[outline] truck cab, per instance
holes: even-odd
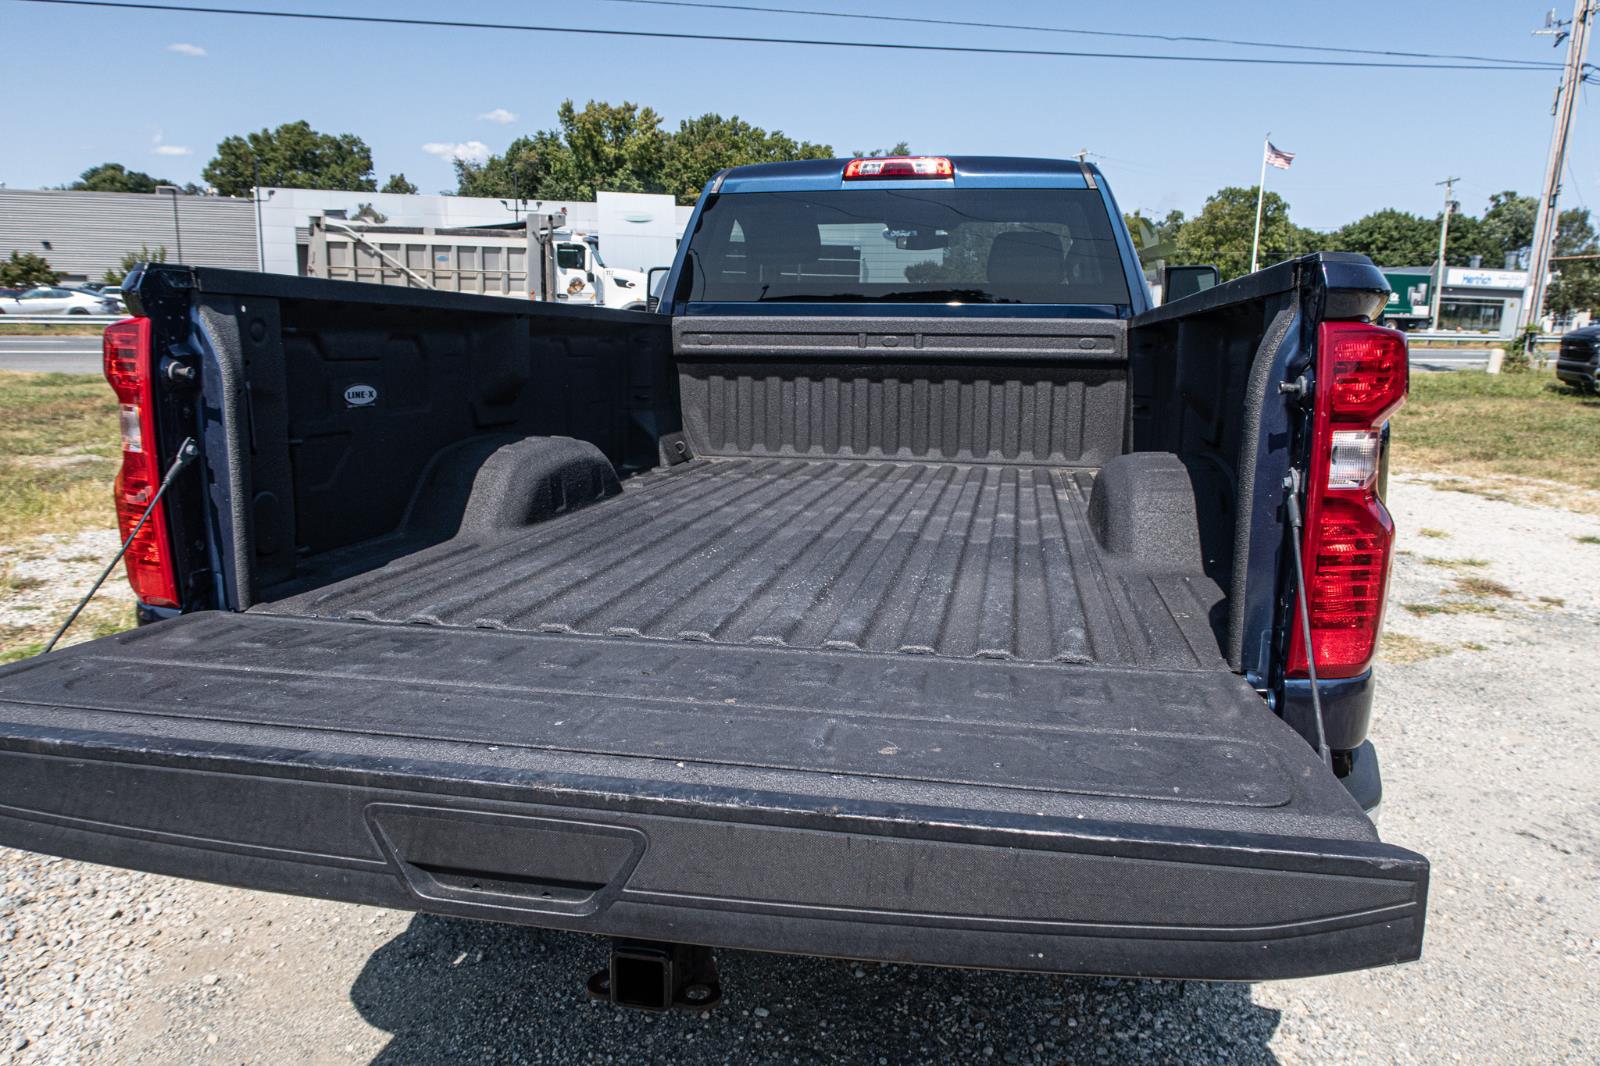
[[[558,240],[555,246],[556,300],[567,303],[625,310],[644,309],[646,301],[646,280],[644,272],[608,267],[600,255],[598,237],[577,233],[572,239]]]

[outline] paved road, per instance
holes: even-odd
[[[47,336],[0,336],[0,370],[36,372],[56,372],[78,374],[98,374],[102,372],[101,340],[96,336],[51,337]]]
[[[1410,352],[1410,361],[1412,368],[1439,371],[1484,368],[1492,351],[1486,348],[1432,349],[1413,348]]]

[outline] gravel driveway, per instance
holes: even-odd
[[[605,961],[599,940],[224,889],[0,850],[0,1060],[30,1062],[492,1061],[859,1062],[1329,1061],[1600,1062],[1600,689],[1592,664],[1600,617],[1600,542],[1600,517],[1496,501],[1404,477],[1390,493],[1406,554],[1398,560],[1375,731],[1385,768],[1384,838],[1427,854],[1435,865],[1424,960],[1391,970],[1264,985],[1162,983],[984,974],[721,952],[726,1003],[708,1015],[647,1016],[588,1003],[581,979]]]

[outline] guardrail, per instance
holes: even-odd
[[[16,323],[14,324],[107,325],[128,318],[127,314],[101,315],[56,314],[52,315],[22,315],[0,314],[0,324]]]
[[[1419,331],[1410,331],[1405,334],[1409,342],[1443,345],[1456,345],[1481,348],[1498,347],[1509,339],[1495,335],[1446,333],[1431,333]],[[1562,334],[1540,334],[1537,339],[1538,344],[1559,344]]]

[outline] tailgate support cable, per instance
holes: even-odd
[[[78,602],[39,654],[43,655],[50,652],[85,608],[123,557],[175,478],[199,453],[193,437],[186,437],[178,449],[177,456],[167,470],[158,488],[116,553],[87,592]]]
[[[1301,487],[1301,476],[1298,469],[1291,469],[1284,482],[1286,510],[1291,531],[1290,541],[1296,569],[1296,588],[1302,632],[1305,647],[1311,700],[1315,722],[1318,755],[1332,768],[1332,755],[1328,745],[1316,669],[1301,542],[1303,524],[1298,498]]]

